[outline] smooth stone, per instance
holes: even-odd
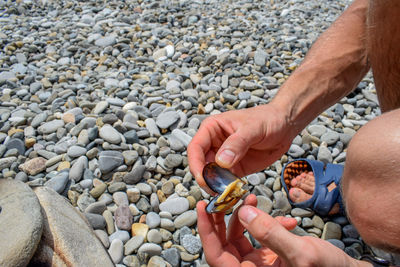
[[[123,243],[121,240],[117,239],[116,239],[112,241],[108,250],[108,252],[113,262],[116,264],[120,262],[122,262],[121,261],[123,257]]]
[[[137,160],[139,156],[137,151],[133,150],[128,150],[130,151],[124,151],[122,152],[125,162],[126,165],[129,166],[133,164]]]
[[[50,134],[56,132],[60,127],[61,129],[64,125],[64,121],[62,120],[52,120],[54,121],[47,122],[38,127],[38,129],[39,133],[44,134]]]
[[[58,193],[62,193],[64,190],[69,180],[69,176],[68,172],[61,172],[49,180],[43,185],[51,188]]]
[[[262,184],[254,187],[253,193],[257,196],[263,196],[268,198],[271,199],[273,195],[273,191],[270,188],[263,184]],[[271,179],[273,180],[269,180],[273,183],[275,180],[276,179]]]
[[[171,168],[171,169],[177,167],[182,164],[183,159],[182,155],[178,154],[169,154],[165,159],[164,163],[166,167]]]
[[[70,146],[72,147],[68,148],[67,154],[69,157],[76,158],[85,155],[87,151],[86,148],[79,146]]]
[[[174,129],[171,134],[171,136],[175,137],[177,139],[186,147],[188,146],[191,141],[192,137],[181,130],[179,129]]]
[[[109,105],[107,101],[101,101],[99,102],[98,102],[92,111],[92,113],[97,115],[103,113],[101,112],[105,111],[108,106]]]
[[[116,37],[114,35],[110,35],[108,36],[102,37],[96,40],[94,44],[97,46],[105,47],[107,46],[111,46],[115,44],[116,42]]]
[[[1,170],[11,167],[12,163],[13,163],[18,159],[15,157],[8,157],[6,158],[0,158],[0,170]],[[20,168],[22,167],[19,168],[23,171],[25,172],[23,173],[28,173]]]
[[[104,174],[106,174],[110,172],[119,166],[123,165],[124,159],[122,153],[118,151],[101,151],[99,157],[99,165],[100,171]]]
[[[77,205],[82,212],[91,204],[95,202],[95,199],[86,191],[85,191],[80,195],[79,196],[77,201]]]
[[[109,236],[109,242],[111,242],[116,239],[118,239],[125,243],[130,239],[130,235],[128,231],[121,230],[117,230],[119,231],[116,231]]]
[[[26,266],[37,249],[42,233],[44,223],[41,212],[41,208],[38,199],[29,186],[20,181],[0,179],[0,230],[0,240],[4,241],[0,243],[0,266],[10,267],[19,266]]]
[[[133,217],[130,210],[128,206],[119,206],[116,210],[114,214],[116,224],[119,229],[123,230],[130,231],[132,226],[133,221]]]
[[[135,167],[130,172],[125,175],[124,175],[123,179],[126,184],[135,184],[139,182],[141,180],[146,169],[147,168],[143,165],[139,165]]]
[[[199,238],[191,235],[185,235],[182,239],[181,245],[191,254],[196,254],[201,252],[202,246],[201,242]]]
[[[109,248],[110,244],[107,233],[103,230],[101,230],[97,229],[99,230],[94,230],[94,231],[96,235],[100,240],[105,248]]]
[[[311,219],[307,217],[306,217],[301,220],[301,224],[303,228],[309,228],[313,227],[313,223]]]
[[[301,236],[306,236],[311,235],[305,231],[305,230],[298,226],[296,226],[293,230],[289,231],[296,235]]]
[[[146,223],[149,227],[151,229],[156,228],[160,225],[161,221],[161,219],[159,215],[157,213],[153,212],[149,212],[146,216]]]
[[[159,256],[152,256],[148,262],[148,263],[147,267],[167,267],[167,265],[163,258]]]
[[[290,147],[288,152],[287,152],[290,156],[294,158],[298,158],[303,157],[301,156],[305,153],[304,149],[303,149],[299,146],[295,144],[292,144]]]
[[[89,222],[93,229],[104,229],[106,225],[106,222],[103,216],[98,214],[86,213],[84,213],[84,214],[86,218]]]
[[[126,189],[126,184],[122,182],[114,182],[108,186],[108,192],[112,194],[118,191],[125,191]]]
[[[45,163],[46,165],[46,159],[42,157],[38,157],[30,160],[19,166],[20,170],[24,171],[26,173],[33,176],[45,170],[46,168]]]
[[[11,139],[7,142],[6,146],[8,150],[13,149],[17,149],[18,153],[21,155],[23,155],[25,152],[25,145],[23,141],[19,139],[15,138],[14,138],[12,139]]]
[[[144,237],[139,235],[135,236],[134,236],[125,243],[124,248],[124,255],[129,255],[137,251],[138,248],[142,245],[144,241]]]
[[[195,211],[194,210],[190,210],[183,213],[177,217],[176,218],[174,221],[174,226],[177,228],[182,228],[183,226],[187,226],[189,227],[195,224],[197,220],[197,215]]]
[[[160,227],[169,231],[173,231],[175,230],[175,226],[173,221],[170,219],[166,218],[162,218],[160,223]]]
[[[100,128],[99,132],[99,136],[105,140],[106,141],[112,144],[117,144],[117,145],[121,143],[121,135],[116,129],[111,126],[107,124]]]
[[[161,187],[162,192],[166,195],[170,195],[174,193],[174,189],[175,187],[172,181],[167,181],[162,185],[162,189]]]
[[[339,139],[340,138],[339,133],[332,131],[328,131],[320,137],[320,139],[322,142],[326,142],[328,145],[332,145],[336,143]]]
[[[157,137],[161,136],[161,134],[154,119],[152,118],[147,118],[145,121],[146,129],[149,131],[150,135],[150,136],[154,136]]]
[[[88,205],[84,212],[86,213],[99,214],[101,215],[107,208],[104,202],[93,202],[95,203],[91,203],[89,206]]]
[[[353,225],[349,224],[350,225],[345,225],[342,230],[345,237],[350,238],[355,238],[353,239],[359,238],[359,234],[357,230]]]
[[[318,137],[318,138],[322,136],[327,130],[325,126],[321,125],[314,124],[307,127],[308,132],[312,135]]]
[[[314,215],[312,219],[313,225],[317,228],[322,230],[324,228],[324,224],[325,224],[323,220],[319,216],[315,215]]]
[[[108,234],[110,235],[114,233],[115,231],[114,221],[113,216],[110,210],[105,210],[102,215],[105,219],[106,223],[106,229]]]
[[[268,198],[264,196],[259,196],[261,195],[257,196],[257,208],[267,213],[268,214],[270,214],[272,210],[273,206],[273,202]]]
[[[162,237],[160,232],[156,229],[152,229],[148,231],[147,238],[148,242],[152,243],[161,244],[162,240]]]
[[[149,256],[160,255],[162,250],[162,249],[159,245],[151,243],[143,243],[138,250],[138,254],[143,254],[145,253],[149,255]]]
[[[70,179],[76,182],[80,181],[82,177],[84,171],[88,166],[88,160],[86,156],[82,156],[78,158],[72,166],[69,172],[69,179]]]
[[[285,195],[280,191],[276,191],[278,192],[274,192],[274,202],[273,206],[275,209],[279,209],[285,212],[286,213],[290,211],[291,210],[291,206],[288,200]]]
[[[141,265],[139,260],[137,256],[131,255],[127,256],[123,258],[123,263],[128,267],[140,267]]]
[[[264,173],[255,173],[257,174],[252,174],[247,176],[247,179],[249,183],[255,186],[262,184],[265,182],[266,178]]]
[[[145,239],[146,239],[148,231],[149,231],[149,226],[145,224],[141,223],[134,223],[133,225],[132,223],[131,233],[132,231],[132,236],[141,236]]]
[[[168,248],[170,249],[163,250],[161,254],[162,257],[173,267],[179,267],[180,263],[180,254],[177,248]]]
[[[330,239],[341,239],[342,231],[340,225],[333,222],[329,222],[325,223],[322,234],[321,239],[327,240]]]
[[[107,188],[107,185],[105,183],[101,183],[101,184],[95,186],[90,192],[90,193],[93,197],[97,199],[98,198],[104,193]]]
[[[125,137],[127,143],[130,144],[139,143],[139,138],[136,131],[135,130],[131,130],[126,132],[122,135]]]
[[[129,202],[132,203],[136,203],[140,198],[140,193],[139,189],[135,188],[128,188],[126,191],[128,198]]]
[[[43,217],[45,221],[41,242],[31,262],[37,266],[46,266],[49,264],[53,266],[64,266],[68,265],[83,266],[113,266],[113,263],[108,254],[83,215],[70,205],[68,201],[62,197],[53,190],[46,187],[37,187],[33,189],[38,198],[44,214]],[[66,263],[65,259],[69,260]]]
[[[331,163],[333,159],[330,150],[325,146],[320,146],[318,152],[317,156],[317,160],[321,161],[325,163]]]
[[[310,217],[314,215],[314,212],[312,210],[308,210],[299,208],[293,208],[291,211],[291,215],[294,217]]]
[[[169,198],[165,201],[161,203],[159,207],[161,211],[165,211],[169,212],[173,215],[176,215],[181,214],[188,210],[189,208],[189,202],[186,198],[182,197],[178,197],[174,198]]]
[[[158,127],[162,129],[166,129],[172,125],[179,120],[180,116],[179,115],[176,111],[166,111],[157,116],[156,123]]]
[[[129,201],[126,193],[124,192],[118,191],[113,194],[112,197],[114,201],[117,206],[127,206],[129,205]]]
[[[26,173],[24,172],[18,172],[15,177],[15,181],[16,180],[23,182],[27,182],[28,181],[28,177]]]

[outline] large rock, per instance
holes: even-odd
[[[28,264],[38,245],[42,234],[43,222],[40,205],[38,200],[32,190],[27,185],[20,181],[0,179],[0,266],[4,267],[25,266]]]
[[[114,266],[107,252],[82,214],[77,211],[66,199],[59,195],[52,189],[45,187],[37,187],[34,190],[40,202],[44,216],[44,227],[41,241],[37,250],[30,263],[38,266]]]

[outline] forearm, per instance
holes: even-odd
[[[320,113],[353,90],[364,76],[369,69],[367,57],[366,32],[366,20],[368,5],[368,0],[356,0],[332,25],[327,31],[322,34],[312,47],[301,65],[290,77],[281,88],[272,103],[277,106],[283,111],[289,122],[297,132],[302,129]]]

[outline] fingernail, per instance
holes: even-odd
[[[255,217],[257,217],[258,213],[256,209],[253,207],[249,206],[245,206],[241,208],[240,207],[239,214],[239,219],[245,223],[248,224],[250,224],[252,220],[254,220]]]
[[[219,154],[218,159],[220,161],[225,164],[229,165],[233,162],[235,155],[235,153],[230,150],[226,149]]]

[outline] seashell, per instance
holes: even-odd
[[[208,205],[207,204],[206,210],[208,213],[225,212],[229,210],[248,192],[247,187],[247,183],[233,174],[227,169],[221,168],[214,162],[206,164],[203,170],[203,176],[207,185],[215,192],[219,194],[212,199]]]

